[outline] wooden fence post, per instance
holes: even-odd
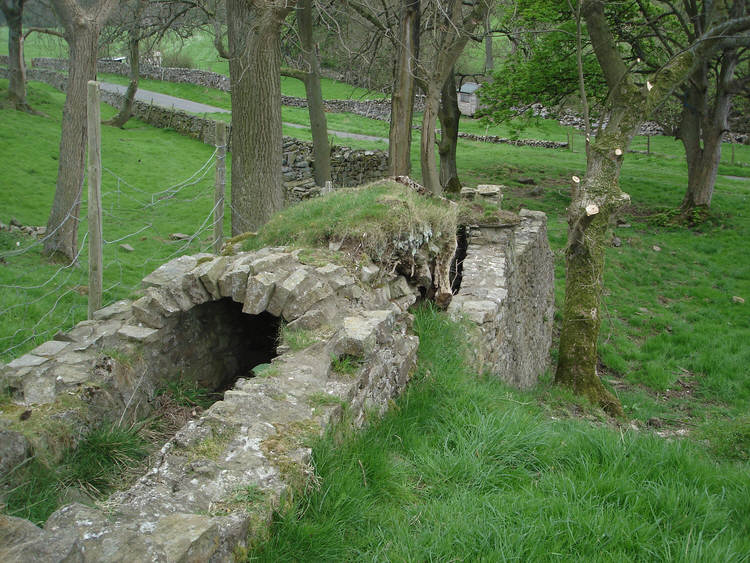
[[[95,311],[102,307],[103,267],[102,203],[101,196],[101,134],[100,97],[99,82],[89,80],[87,92],[87,126],[88,148],[88,218],[89,240],[89,280],[88,303],[88,318],[92,319]]]
[[[215,179],[214,234],[214,253],[218,255],[220,253],[223,241],[224,204],[225,194],[226,172],[227,134],[227,124],[222,121],[215,121],[215,144],[217,148],[216,156]]]

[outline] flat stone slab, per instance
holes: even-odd
[[[58,341],[48,341],[39,346],[30,352],[33,355],[47,357],[53,356],[59,353],[69,347],[70,343]]]
[[[118,332],[118,334],[130,340],[138,342],[147,342],[153,340],[158,332],[157,329],[142,326],[124,325]]]
[[[38,366],[48,361],[49,358],[32,354],[27,354],[15,359],[6,365],[7,367],[15,369]]]

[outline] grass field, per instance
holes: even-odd
[[[621,399],[633,426],[616,426],[600,412],[550,385],[549,373],[538,387],[524,394],[468,371],[460,358],[460,330],[429,309],[418,312],[416,328],[422,337],[417,382],[383,421],[335,446],[332,439],[322,441],[313,454],[322,485],[278,517],[270,540],[249,553],[250,560],[571,560],[631,560],[746,561],[750,552],[750,467],[750,373],[750,317],[746,304],[733,302],[733,297],[750,298],[750,262],[745,248],[750,232],[750,147],[737,147],[733,166],[724,152],[710,220],[693,229],[671,225],[665,210],[679,205],[687,179],[681,146],[670,137],[652,138],[653,155],[629,154],[620,181],[633,200],[614,232],[622,244],[607,251],[605,314],[600,342],[602,378]],[[139,279],[168,257],[183,252],[197,252],[211,241],[202,228],[211,209],[212,173],[194,184],[180,184],[210,159],[212,148],[132,120],[123,131],[104,127],[105,259],[107,301],[131,294]],[[1,233],[0,244],[0,348],[5,362],[85,316],[85,267],[62,270],[44,260],[28,238]],[[564,284],[563,260],[570,175],[584,173],[586,160],[578,144],[575,152],[460,141],[458,157],[462,182],[506,184],[505,208],[526,206],[548,212],[550,240],[556,256],[556,298],[560,306]],[[54,188],[63,94],[32,82],[29,101],[48,118],[0,110],[0,181],[0,222],[16,217],[23,224],[45,225]],[[170,242],[170,233],[199,234],[192,243]],[[534,196],[520,178],[533,178],[542,193]],[[371,131],[357,118],[350,118],[350,128]],[[411,160],[418,173],[417,133]],[[555,134],[554,128],[541,123],[540,132]],[[0,79],[0,97],[8,84]],[[131,243],[134,253],[119,247]]]
[[[666,441],[646,432],[620,431],[581,420],[553,418],[538,391],[526,394],[511,390],[492,378],[478,376],[467,370],[460,344],[464,330],[429,308],[417,311],[415,328],[421,340],[416,381],[383,420],[339,444],[329,435],[314,450],[314,462],[321,482],[275,520],[270,539],[250,550],[247,561],[746,561],[750,550],[750,471],[748,465],[713,461],[700,446],[687,441]]]
[[[104,258],[104,301],[109,302],[132,295],[141,278],[171,256],[187,252],[197,252],[209,245],[211,221],[207,219],[213,207],[213,165],[200,169],[211,157],[214,149],[169,131],[155,129],[131,120],[123,130],[103,126],[103,196],[105,249]],[[85,214],[80,226],[81,253],[78,267],[62,268],[41,258],[41,248],[28,238],[0,231],[0,288],[0,361],[8,361],[86,317],[87,249],[83,239],[87,226]],[[23,225],[46,225],[56,180],[61,116],[64,95],[44,85],[35,83],[29,87],[29,103],[48,116],[33,116],[4,109],[0,111],[0,153],[4,157],[0,176],[0,221],[7,224],[14,218]],[[192,241],[174,241],[169,238],[174,232],[197,236]],[[102,104],[103,118],[113,115],[114,109]],[[0,79],[0,96],[7,88],[7,81]],[[127,252],[121,244],[129,244],[135,251]],[[86,209],[85,190],[82,209]]]

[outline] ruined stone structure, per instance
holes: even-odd
[[[22,519],[0,516],[0,560],[7,562],[116,561],[125,556],[130,561],[230,561],[234,550],[265,527],[285,491],[303,488],[315,478],[310,463],[310,441],[334,421],[359,426],[403,391],[416,360],[417,338],[410,334],[408,308],[418,300],[419,291],[403,277],[383,272],[373,264],[349,268],[330,263],[305,263],[305,251],[268,248],[229,256],[198,255],[175,258],[145,278],[143,296],[134,302],[120,301],[97,312],[93,321],[87,321],[0,368],[0,385],[11,391],[13,404],[0,409],[0,470],[7,473],[34,451],[54,452],[61,427],[76,437],[103,420],[132,421],[153,410],[154,391],[172,379],[183,378],[223,393],[223,398],[186,425],[161,448],[147,472],[133,486],[110,497],[101,508],[74,503],[61,507],[41,529]],[[547,364],[552,322],[552,261],[546,236],[546,219],[542,213],[522,212],[519,224],[505,227],[471,227],[464,243],[451,313],[475,323],[473,349],[476,366],[517,385],[530,386]],[[352,357],[358,367],[353,375],[335,372],[335,358]],[[238,502],[238,491],[254,490],[253,502]],[[283,321],[285,338],[279,343],[276,336]],[[289,333],[306,337],[294,342]],[[18,417],[28,408],[31,417]]]
[[[466,234],[467,253],[462,263],[462,278],[460,291],[449,304],[449,311],[454,317],[465,316],[479,326],[479,333],[471,340],[479,372],[489,372],[518,387],[531,387],[547,366],[554,311],[554,297],[551,289],[554,285],[554,261],[547,241],[545,213],[522,210],[520,226],[485,226],[469,228]]]

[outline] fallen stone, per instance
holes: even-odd
[[[653,251],[656,252],[660,252],[662,250],[660,246],[656,245],[655,244],[652,248]]]
[[[475,197],[477,192],[474,188],[466,187],[462,187],[460,194],[461,198],[464,199],[469,200],[473,200]]]
[[[537,186],[530,190],[529,194],[534,197],[536,197],[540,196],[544,194],[544,188],[540,186]]]
[[[741,297],[737,296],[733,296],[732,298],[732,302],[735,304],[743,304],[745,303],[745,299]]]
[[[130,245],[125,243],[124,244],[120,244],[119,247],[122,250],[129,253],[134,252],[134,248]]]
[[[182,233],[173,233],[169,235],[169,239],[173,241],[181,241],[188,240],[192,237],[190,235]]]
[[[377,277],[380,272],[380,268],[372,264],[363,266],[360,271],[360,278],[363,283],[370,283]]]
[[[536,181],[532,178],[520,178],[516,181],[521,184],[526,185],[535,185]]]
[[[615,247],[621,247],[622,245],[622,241],[619,237],[615,236],[612,239],[612,246]]]

